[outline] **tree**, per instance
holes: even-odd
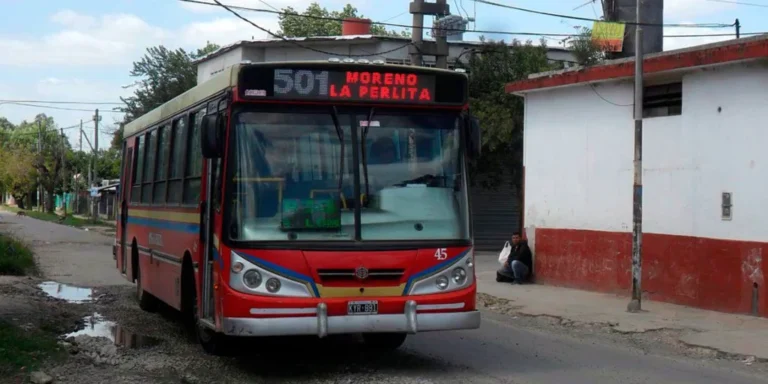
[[[36,186],[37,171],[34,166],[35,160],[35,153],[25,148],[6,146],[0,150],[0,183],[4,186],[5,192],[9,192],[20,208],[24,209],[28,198]]]
[[[129,122],[161,105],[195,86],[197,79],[197,71],[193,61],[216,50],[220,47],[209,42],[206,46],[190,54],[181,48],[176,50],[172,51],[161,45],[148,48],[146,53],[140,60],[133,63],[133,67],[129,76],[140,78],[132,85],[136,87],[133,96],[120,99],[127,105],[119,110],[126,113],[124,123]]]
[[[583,66],[589,66],[597,64],[605,60],[606,54],[601,48],[592,38],[592,30],[582,26],[579,34],[573,38],[570,42],[571,51],[579,64]]]
[[[358,10],[348,3],[341,11],[329,11],[325,8],[321,7],[318,3],[312,2],[303,13],[298,13],[293,7],[287,7],[283,9],[283,14],[278,15],[280,29],[276,34],[286,37],[338,36],[342,33],[342,22],[338,20],[326,20],[329,19],[343,19],[349,17],[363,18],[364,16],[357,14]],[[388,36],[410,37],[410,32],[406,31],[399,31],[387,30],[384,26],[378,25],[371,25],[371,35]]]
[[[505,174],[511,175],[517,196],[521,196],[522,178],[523,114],[523,103],[520,98],[505,92],[505,85],[510,82],[525,79],[529,74],[554,69],[554,65],[549,63],[547,56],[547,48],[543,39],[538,46],[529,41],[525,43],[515,40],[511,43],[487,41],[481,37],[483,45],[478,51],[471,55],[468,63],[470,111],[480,120],[483,136],[483,154],[472,166],[471,172],[473,184],[480,184],[487,188],[496,188]]]

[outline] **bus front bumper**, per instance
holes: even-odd
[[[318,304],[315,316],[307,317],[247,318],[222,318],[222,333],[233,336],[270,336],[315,335],[319,337],[335,334],[368,333],[405,333],[414,334],[420,332],[468,329],[477,329],[480,325],[480,312],[476,310],[460,312],[438,313],[417,313],[418,306],[414,300],[408,300],[403,314],[356,315],[338,316],[328,316],[326,303]]]

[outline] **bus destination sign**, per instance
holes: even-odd
[[[436,95],[436,76],[432,74],[416,73],[408,73],[384,70],[344,70],[280,68],[269,68],[271,74],[259,73],[263,75],[271,75],[271,82],[264,78],[252,81],[246,77],[243,94],[247,98],[272,98],[300,100],[335,101],[431,104],[442,101]]]

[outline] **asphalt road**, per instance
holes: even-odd
[[[593,337],[577,337],[548,330],[533,329],[528,325],[519,327],[510,316],[485,313],[480,330],[450,333],[420,334],[408,341],[407,348],[422,356],[428,356],[471,371],[478,382],[539,383],[704,383],[768,383],[768,378],[744,369],[739,362],[703,360],[648,354],[632,346],[606,341],[597,335]]]
[[[554,327],[546,321],[485,312],[481,328],[477,330],[418,334],[409,338],[402,349],[385,356],[373,357],[342,345],[339,353],[285,344],[290,353],[279,356],[253,358],[243,357],[216,361],[227,366],[221,373],[223,380],[245,377],[260,382],[317,382],[321,378],[321,382],[454,383],[659,383],[729,383],[768,383],[768,377],[759,370],[739,362],[702,357],[698,359],[674,354],[668,348],[640,345],[629,337],[571,331],[564,327]],[[98,234],[2,213],[0,231],[11,229],[34,243],[45,274],[54,280],[80,285],[123,284],[115,269],[110,247],[112,239]],[[186,352],[173,348],[171,358],[186,360],[185,354],[203,354],[200,349],[188,348]],[[157,314],[143,314],[160,323],[174,322]],[[269,346],[256,344],[254,348],[269,354]],[[177,327],[171,323],[162,327]],[[100,371],[103,376],[110,372]],[[150,325],[142,319],[141,324]]]

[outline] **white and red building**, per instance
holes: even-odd
[[[650,299],[715,310],[768,316],[768,203],[768,35],[670,51],[644,56],[643,213],[642,289]],[[634,58],[606,62],[600,65],[532,75],[529,79],[506,85],[508,92],[525,97],[525,165],[524,226],[535,257],[534,272],[538,282],[605,292],[630,293],[631,285],[634,132],[633,105]]]

